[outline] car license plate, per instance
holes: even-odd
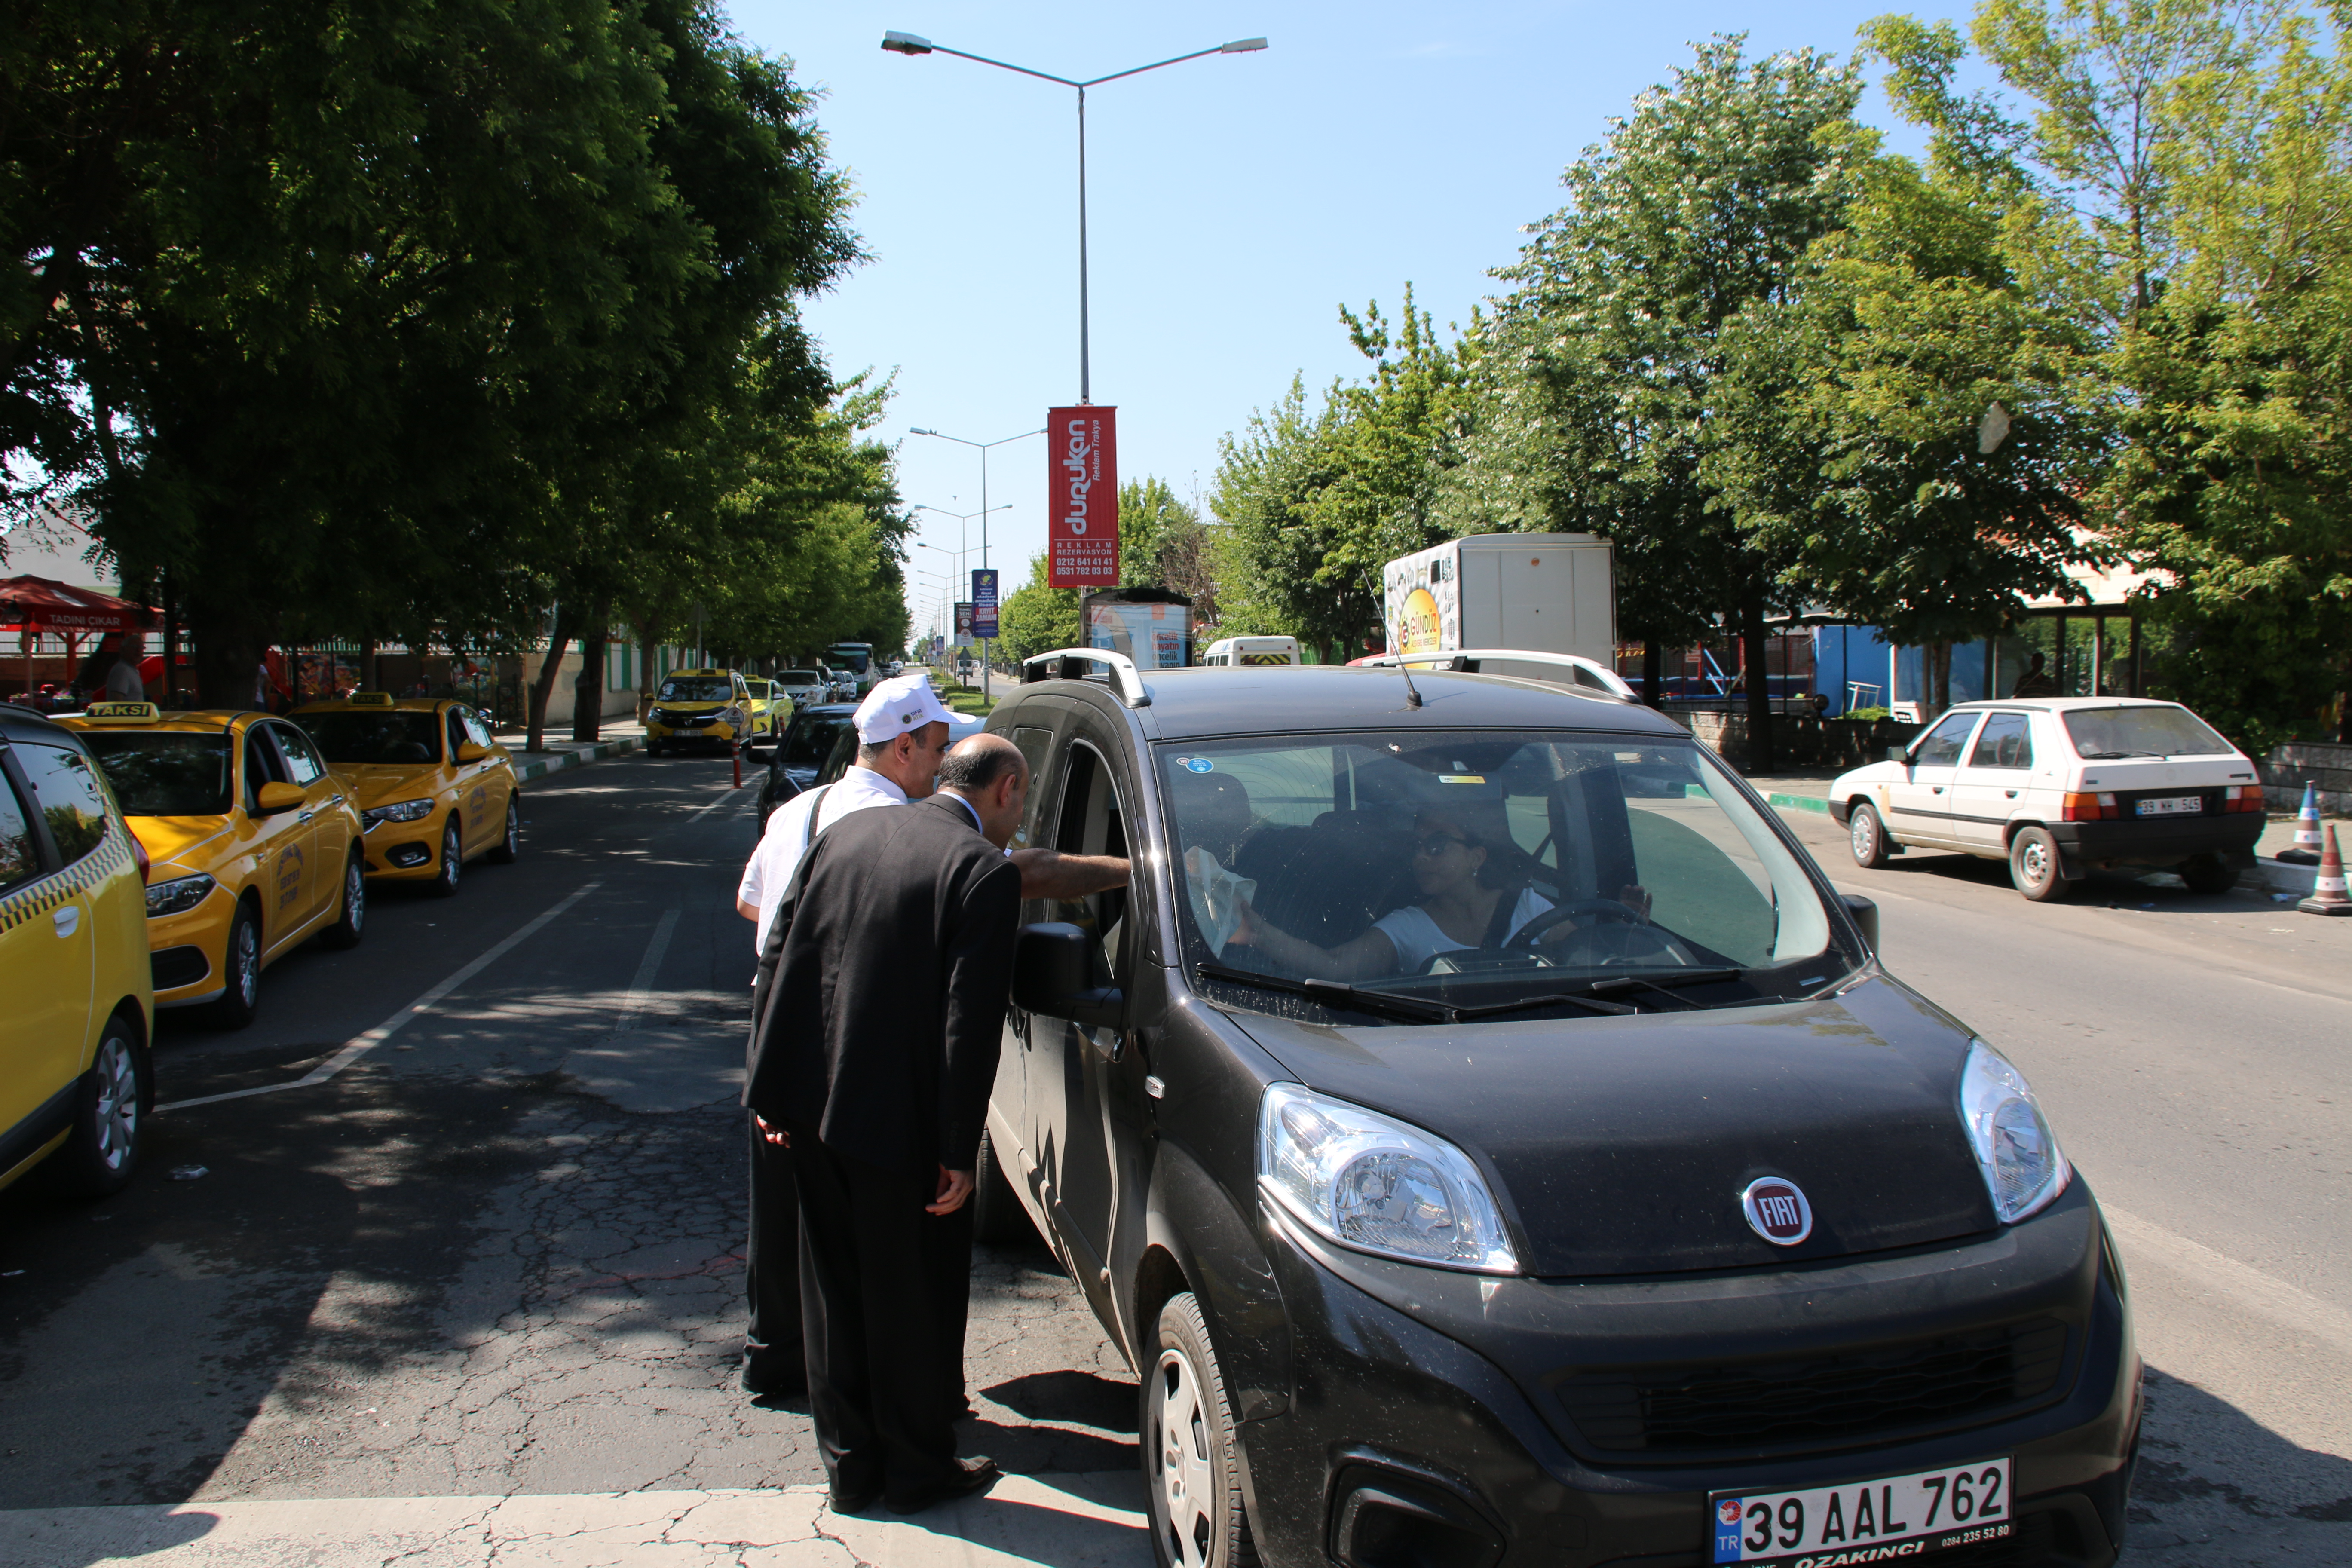
[[[1759,1564],[1765,1568],[1844,1568],[1851,1564],[1900,1563],[1949,1547],[2006,1538],[2011,1534],[2011,1460],[2005,1457],[1961,1467],[1799,1491],[1713,1494],[1709,1500],[1716,1564]]]
[[[2136,811],[2138,816],[2145,816],[2201,814],[2203,807],[2202,796],[2197,795],[2142,799],[2137,803]]]

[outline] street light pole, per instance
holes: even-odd
[[[912,427],[909,434],[944,439],[977,448],[981,454],[982,509],[977,514],[982,521],[982,569],[988,568],[988,515],[991,510],[988,504],[988,453],[993,447],[1045,434],[1045,429],[1033,430],[990,442],[976,442],[924,427]],[[983,697],[987,700],[992,691],[989,666],[989,639],[982,639],[982,660]],[[1000,607],[1003,599],[1000,584]]]
[[[912,57],[937,52],[997,67],[1074,89],[1077,95],[1078,153],[1080,405],[1091,404],[1090,386],[1085,104],[1087,88],[1211,55],[1257,52],[1267,48],[1266,37],[1234,40],[1132,68],[1081,81],[932,44],[927,37],[890,30],[882,40],[882,49]]]

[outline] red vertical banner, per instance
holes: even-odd
[[[1051,408],[1048,418],[1049,585],[1056,587],[1116,585],[1119,580],[1115,407],[1103,405]]]

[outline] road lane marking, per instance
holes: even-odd
[[[623,1005],[614,1033],[623,1034],[635,1028],[636,1017],[647,999],[680,916],[681,910],[674,909],[665,912],[658,921]]]
[[[730,804],[733,797],[733,790],[747,786],[730,786],[729,794],[696,811],[689,816],[689,822],[698,821],[703,816],[723,805]]]
[[[2238,1307],[2326,1343],[2340,1354],[2352,1358],[2352,1314],[2289,1283],[2126,1212],[2103,1204],[2102,1209],[2127,1256],[2138,1252],[2209,1287]]]
[[[404,1026],[600,888],[601,881],[590,881],[480,955],[375,1027],[353,1037],[331,1057],[301,1079],[163,1104],[153,1108],[157,1112],[189,1108],[317,1085],[328,1081],[397,1033]]]

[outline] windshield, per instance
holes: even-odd
[[[700,678],[674,678],[664,681],[658,694],[660,700],[685,702],[728,702],[733,700],[733,684],[725,677]]]
[[[218,816],[228,813],[231,802],[231,753],[227,736],[215,733],[149,732],[110,732],[93,731],[84,732],[82,742],[100,764],[124,814],[132,816]]]
[[[793,669],[785,671],[780,679],[782,684],[792,687],[819,684],[821,677],[814,670]]]
[[[1257,739],[1161,746],[1159,763],[1174,848],[1181,854],[1186,962],[1289,982],[1326,980],[1468,1009],[1593,987],[1646,1007],[1669,985],[1693,1007],[1810,994],[1858,964],[1799,857],[1744,797],[1720,764],[1695,743],[1603,737],[1419,731],[1345,739]],[[1270,986],[1250,990],[1247,1006],[1294,1006]]]
[[[865,650],[838,647],[828,650],[827,658],[832,664],[859,675],[865,674],[868,668],[870,654]]]
[[[790,727],[782,748],[780,765],[788,768],[820,768],[830,754],[836,739],[850,721],[851,714],[814,715],[795,721]]]
[[[2236,748],[2191,712],[2177,706],[2160,705],[2070,710],[2063,713],[2063,721],[2079,755],[2086,759],[2103,757],[2231,754]]]
[[[294,721],[310,735],[330,763],[371,764],[428,764],[439,761],[441,724],[436,712],[416,710],[373,711],[353,710],[299,715]]]

